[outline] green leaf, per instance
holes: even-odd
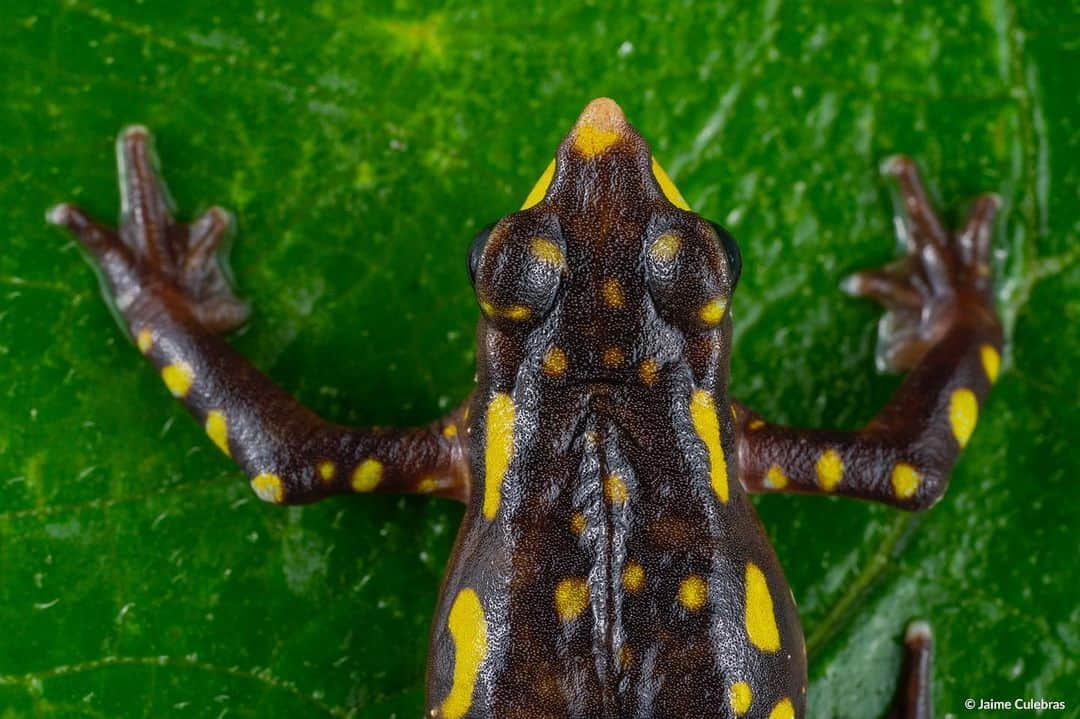
[[[121,125],[141,121],[155,130],[170,186],[186,219],[215,203],[234,209],[240,223],[231,260],[240,290],[256,311],[234,343],[285,387],[328,417],[352,423],[414,423],[444,411],[467,392],[472,376],[474,307],[463,258],[475,228],[517,208],[585,101],[602,94],[617,98],[698,212],[729,225],[742,245],[746,269],[735,303],[734,391],[771,420],[855,428],[873,414],[899,381],[871,370],[876,308],[840,295],[842,276],[893,256],[889,202],[876,165],[898,150],[916,157],[949,217],[978,191],[997,190],[1004,200],[996,266],[1011,342],[1005,369],[943,502],[922,516],[831,498],[769,497],[757,503],[800,603],[811,657],[810,716],[883,717],[895,685],[904,623],[916,615],[931,620],[936,634],[934,685],[937,715],[962,715],[965,698],[1057,698],[1075,715],[1080,620],[1075,589],[1077,370],[1080,312],[1080,136],[1076,132],[1080,13],[1075,2],[868,3],[635,3],[632,11],[551,2],[529,9],[486,0],[435,8],[325,0],[308,3],[10,1],[0,9],[0,204],[7,218],[0,281],[0,717],[413,717],[421,711],[429,618],[462,509],[440,500],[364,496],[287,510],[262,504],[167,393],[117,329],[74,242],[43,223],[46,206],[73,199],[104,219],[117,213],[112,141]]]

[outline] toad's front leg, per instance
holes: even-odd
[[[230,214],[216,207],[189,225],[173,220],[167,193],[158,174],[149,133],[142,126],[126,129],[117,141],[122,199],[121,225],[118,231],[100,225],[75,206],[61,204],[51,209],[47,219],[70,230],[89,253],[139,350],[157,367],[167,388],[200,422],[213,442],[245,469],[259,498],[278,503],[305,503],[336,493],[376,491],[435,493],[463,499],[467,493],[468,469],[465,447],[458,434],[464,411],[460,409],[425,427],[407,430],[381,430],[344,427],[327,422],[297,402],[235,351],[219,336],[244,322],[248,310],[232,293],[216,252],[231,226]]]

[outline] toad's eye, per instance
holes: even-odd
[[[542,218],[512,217],[478,234],[470,250],[469,265],[478,302],[486,318],[493,323],[506,329],[531,326],[547,315],[554,303],[562,277],[567,268],[564,249],[556,226]]]
[[[651,296],[659,314],[669,323],[687,333],[711,330],[719,326],[726,315],[728,306],[741,266],[741,257],[733,239],[722,227],[699,219],[682,217],[666,227],[656,227],[646,241],[646,274]]]
[[[737,284],[741,274],[742,264],[741,252],[734,238],[727,230],[717,223],[708,221],[716,233],[725,252],[726,256],[732,292]]]

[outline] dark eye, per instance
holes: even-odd
[[[467,260],[470,281],[474,284],[481,257],[490,235],[497,223],[490,223],[477,232],[471,244],[469,250]]]
[[[741,257],[741,253],[734,239],[728,231],[720,225],[710,221],[709,223],[717,234],[720,242],[725,252],[731,277],[731,289],[734,290],[740,276],[742,263]]]

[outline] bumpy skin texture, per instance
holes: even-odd
[[[846,288],[885,303],[879,362],[910,373],[890,403],[859,433],[799,430],[771,425],[727,395],[731,324],[727,310],[740,268],[739,252],[725,231],[693,214],[614,102],[602,98],[589,104],[523,208],[478,235],[468,256],[479,305],[477,387],[461,408],[425,427],[409,430],[341,427],[318,418],[269,381],[218,337],[246,319],[246,309],[232,294],[214,254],[231,223],[217,207],[190,226],[174,222],[145,128],[127,129],[118,140],[123,207],[119,232],[103,227],[71,205],[53,207],[49,219],[70,229],[89,252],[137,345],[222,450],[241,463],[261,499],[296,504],[343,492],[387,491],[442,494],[468,503],[434,620],[428,669],[428,716],[448,718],[803,717],[806,681],[804,642],[787,582],[746,495],[758,491],[832,492],[918,510],[941,498],[952,464],[974,428],[980,403],[998,373],[1002,335],[992,304],[988,256],[994,197],[979,198],[963,231],[949,234],[937,223],[910,161],[894,158],[885,169],[899,178],[905,259],[888,269],[855,275]],[[929,628],[917,623],[908,632],[909,666],[898,690],[894,717],[929,716]]]

